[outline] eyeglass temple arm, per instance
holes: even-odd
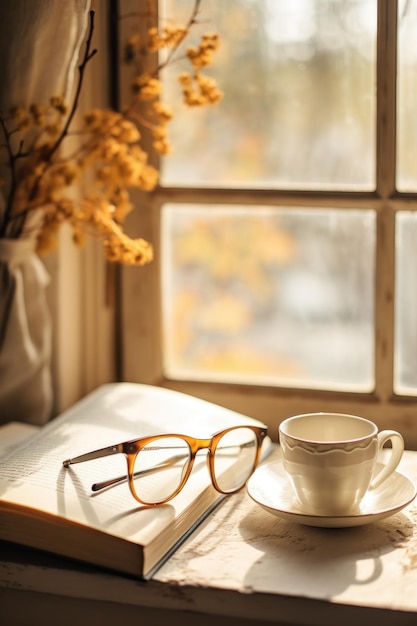
[[[124,452],[124,444],[118,444],[83,454],[63,461],[63,465],[66,469],[71,465],[112,455]],[[174,459],[182,458],[182,456],[177,455]]]
[[[123,452],[123,444],[119,444],[117,445],[109,446],[104,448],[87,453],[83,454],[67,460],[63,461],[63,467],[68,468],[70,464],[74,464],[82,462],[116,454]]]

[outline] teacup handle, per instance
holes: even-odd
[[[392,474],[397,467],[402,457],[404,450],[404,441],[402,436],[399,432],[392,430],[383,430],[377,434],[378,442],[378,453],[380,453],[384,445],[387,441],[391,440],[392,446],[388,460],[376,475],[372,478],[370,486],[371,489],[378,487],[390,474]]]

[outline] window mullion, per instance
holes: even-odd
[[[395,233],[395,215],[390,204],[386,203],[378,212],[377,221],[376,268],[375,307],[375,385],[377,396],[384,400],[389,400],[393,393],[394,342],[393,333],[394,317]]]
[[[377,152],[376,181],[377,192],[380,198],[390,198],[395,191],[396,139],[396,68],[397,46],[397,0],[379,0],[378,5],[377,69],[377,79],[376,144]]]
[[[377,89],[376,150],[376,190],[381,203],[378,210],[377,221],[376,272],[375,305],[375,374],[377,395],[387,401],[393,393],[394,339],[393,340],[394,317],[395,237],[395,216],[390,199],[395,191],[396,147],[396,59],[397,37],[397,1],[379,0],[378,5],[377,79]]]

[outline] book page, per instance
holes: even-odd
[[[12,421],[6,424],[0,425],[0,460],[4,459],[11,454],[21,445],[30,438],[39,430],[39,426],[35,426],[35,425]]]
[[[39,509],[146,545],[187,508],[199,494],[211,484],[204,453],[197,457],[191,476],[181,493],[168,504],[157,507],[146,507],[137,502],[130,493],[127,480],[118,485],[97,493],[91,492],[91,485],[96,482],[127,474],[126,458],[122,453],[74,465],[65,470],[62,463],[65,459],[103,447],[147,435],[171,432],[209,438],[216,431],[231,425],[260,423],[228,410],[186,395],[164,389],[126,383],[119,383],[102,387],[45,427],[26,445],[0,464],[0,499]],[[218,495],[211,486],[213,502]]]

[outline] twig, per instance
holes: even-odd
[[[2,116],[0,116],[0,123],[6,142],[4,147],[5,147],[8,157],[8,161],[10,166],[11,179],[10,186],[10,191],[6,205],[0,231],[0,237],[4,237],[9,220],[13,202],[14,195],[17,187],[17,177],[15,165],[16,158],[13,153],[10,141],[10,134],[7,129],[5,122]],[[22,144],[20,144],[19,149],[20,150]]]
[[[165,67],[186,57],[186,54],[182,57],[173,58],[187,36],[187,34],[191,27],[197,22],[197,18],[202,0],[195,0],[194,6],[186,23],[183,35],[179,37],[176,43],[168,53],[164,61],[158,64],[151,73],[152,76],[157,76]],[[132,13],[121,16],[120,20],[129,17],[137,16],[137,14]],[[142,54],[146,52],[146,47],[142,50]]]
[[[183,35],[179,39],[175,46],[171,50],[168,54],[166,60],[158,66],[156,71],[157,73],[172,62],[172,58],[183,42],[186,36],[187,36],[187,32],[192,26],[196,22],[196,18],[199,12],[201,0],[195,0],[194,6],[187,23],[186,28]]]

